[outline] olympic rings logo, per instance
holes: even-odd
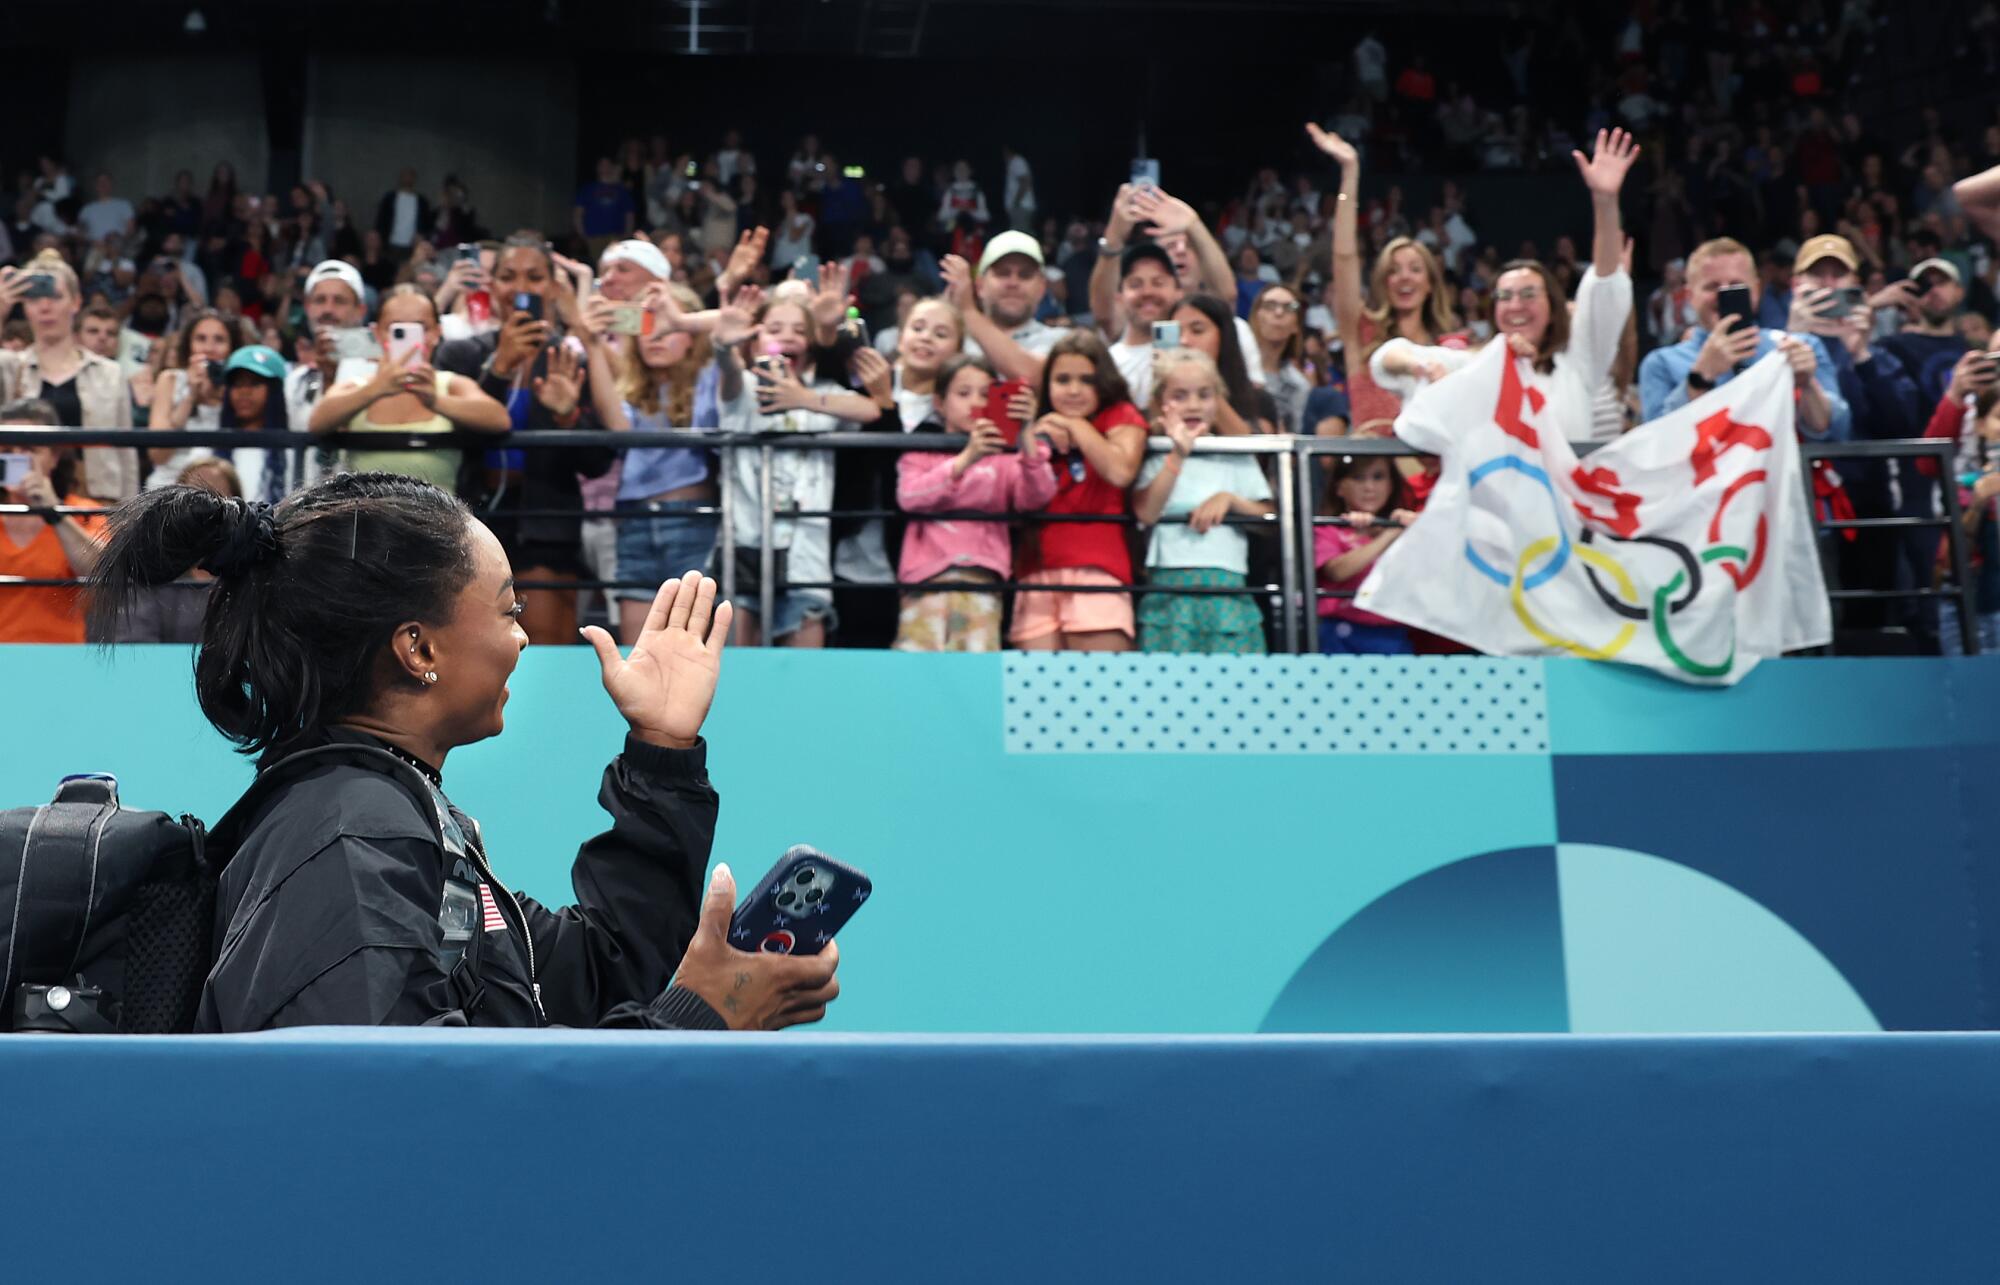
[[[1618,536],[1585,526],[1577,543],[1570,542],[1563,520],[1562,500],[1544,469],[1520,456],[1506,455],[1486,461],[1469,472],[1468,491],[1499,474],[1513,471],[1536,483],[1549,498],[1556,523],[1556,534],[1536,539],[1523,548],[1511,568],[1498,566],[1467,539],[1465,556],[1481,575],[1506,589],[1516,618],[1535,640],[1558,651],[1593,660],[1611,660],[1625,650],[1648,623],[1668,661],[1692,677],[1724,677],[1733,670],[1735,654],[1733,629],[1728,651],[1719,661],[1705,661],[1690,655],[1675,633],[1674,619],[1699,600],[1709,577],[1706,568],[1718,566],[1736,593],[1745,590],[1760,574],[1768,548],[1768,519],[1759,514],[1750,548],[1721,542],[1723,524],[1732,502],[1753,484],[1769,484],[1765,470],[1752,470],[1735,479],[1722,494],[1705,532],[1709,546],[1698,552],[1675,540],[1655,535]],[[1535,617],[1528,595],[1561,573],[1573,558],[1583,569],[1586,581],[1618,627],[1605,642],[1595,644],[1561,635]],[[1650,587],[1599,541],[1620,545],[1653,547],[1670,555],[1680,565],[1663,583]]]

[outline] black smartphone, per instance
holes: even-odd
[[[27,299],[54,298],[59,294],[54,275],[48,273],[34,273],[26,276],[26,287],[21,297]]]
[[[1749,287],[1745,286],[1723,287],[1718,293],[1718,313],[1719,329],[1733,330],[1738,328],[1732,319],[1740,318],[1743,324],[1755,327],[1755,311]]]
[[[205,361],[205,370],[209,383],[214,386],[220,387],[224,382],[225,369],[223,363],[211,359]]]
[[[458,243],[455,248],[456,258],[467,261],[476,267],[479,263],[480,257],[480,247],[475,243]]]
[[[740,899],[731,921],[730,944],[742,951],[811,956],[821,952],[872,893],[872,881],[864,874],[804,844],[790,848],[756,886]]]
[[[513,305],[515,313],[526,313],[532,321],[541,321],[544,317],[542,296],[528,292],[517,292],[513,297]]]

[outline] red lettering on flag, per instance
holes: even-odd
[[[1594,524],[1608,533],[1626,539],[1638,531],[1637,511],[1643,501],[1641,497],[1621,489],[1621,481],[1616,471],[1608,468],[1587,469],[1579,465],[1571,474],[1572,481],[1584,492],[1611,501],[1614,511],[1608,515],[1596,511],[1581,502],[1572,502],[1583,522]]]
[[[1715,459],[1732,447],[1743,446],[1761,452],[1772,445],[1770,434],[1761,428],[1731,420],[1726,408],[1697,423],[1697,441],[1689,454],[1694,473],[1694,480],[1697,485],[1715,476]]]
[[[1495,423],[1502,431],[1532,448],[1540,449],[1537,429],[1525,422],[1521,412],[1522,401],[1526,399],[1531,413],[1540,411],[1546,400],[1540,391],[1523,385],[1519,376],[1516,359],[1510,354],[1504,364],[1500,398],[1494,414]]]

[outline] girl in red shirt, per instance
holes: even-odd
[[[1134,646],[1135,620],[1130,593],[1102,591],[1132,584],[1131,557],[1123,518],[1129,513],[1128,490],[1139,473],[1147,438],[1147,425],[1106,347],[1094,333],[1079,330],[1056,341],[1045,359],[1038,404],[1043,413],[1036,424],[1053,448],[1058,491],[1044,511],[1051,514],[1103,516],[1109,521],[1037,523],[1024,533],[1018,561],[1022,583],[1050,586],[1050,592],[1020,592],[1008,640],[1022,650],[1130,651]]]

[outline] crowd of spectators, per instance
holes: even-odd
[[[105,427],[514,432],[563,427],[964,432],[970,444],[954,455],[780,451],[768,480],[748,452],[727,467],[700,450],[275,451],[97,448],[10,463],[9,499],[26,505],[114,503],[143,487],[190,481],[273,501],[337,468],[411,472],[466,495],[501,536],[524,582],[530,637],[572,642],[579,612],[636,627],[648,582],[718,558],[717,500],[730,490],[742,638],[785,644],[1261,651],[1271,626],[1255,595],[1226,592],[1268,579],[1270,482],[1252,462],[1191,451],[1204,434],[1386,435],[1402,399],[1496,336],[1521,351],[1592,442],[1641,428],[1769,350],[1785,351],[1800,384],[1800,433],[1811,439],[1948,437],[1961,445],[1950,477],[1884,460],[1821,465],[1813,478],[1823,517],[1934,516],[1945,485],[1961,488],[1978,553],[1981,629],[2000,627],[2000,559],[1992,516],[1996,389],[1994,193],[1979,174],[2000,164],[2000,113],[1970,129],[1925,110],[1913,132],[1885,138],[1845,104],[1866,77],[1880,23],[1873,4],[1707,5],[1640,4],[1599,32],[1524,23],[1486,71],[1457,73],[1365,33],[1350,52],[1339,109],[1269,154],[1312,161],[1255,167],[1243,192],[1187,201],[1138,175],[1101,211],[1060,216],[1038,198],[1031,158],[1008,148],[996,172],[913,156],[874,178],[807,134],[779,167],[730,128],[704,153],[631,137],[597,157],[562,229],[490,230],[454,176],[427,187],[408,169],[370,207],[308,179],[281,195],[243,191],[226,163],[159,196],[122,195],[114,174],[76,178],[54,157],[19,177],[0,257],[0,420]],[[1351,459],[1326,477],[1317,558],[1322,588],[1351,589],[1428,495],[1430,466]],[[1481,236],[1475,173],[1559,168],[1581,176],[1595,232],[1502,247]],[[1919,590],[1938,581],[1936,530],[1851,530],[1826,540],[1829,571],[1848,587]],[[0,573],[46,579],[87,573],[91,519],[6,516]],[[1846,604],[1844,624],[1891,632],[1919,652],[1953,645],[1951,608],[1914,598]],[[1329,598],[1320,634],[1324,650],[1449,650]],[[0,589],[0,640],[82,637],[52,589]],[[133,615],[134,637],[187,637],[200,595],[175,592]],[[764,496],[777,503],[774,619],[757,619]],[[1400,183],[1362,184],[1375,172],[1447,175],[1428,209],[1407,208]],[[1759,325],[1734,332],[1717,325],[1721,290],[1750,289]],[[1062,523],[955,522],[921,515],[967,511],[1063,513]],[[1994,59],[1994,23],[1966,57]],[[600,595],[563,584],[625,581]]]

